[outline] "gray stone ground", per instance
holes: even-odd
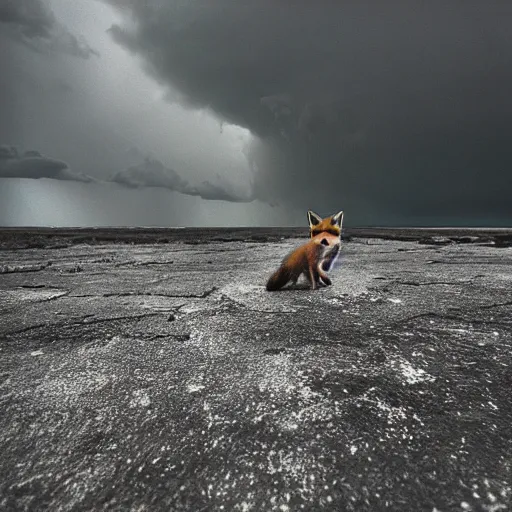
[[[5,249],[0,252],[0,510],[247,511],[344,510],[443,511],[456,510],[491,511],[512,510],[512,248],[473,243],[459,244],[435,239],[430,245],[409,241],[355,238],[343,244],[339,268],[332,272],[333,287],[314,291],[303,289],[269,293],[264,289],[266,279],[287,252],[304,239],[295,238],[269,242],[236,240],[231,242],[147,244],[64,245],[59,248]]]

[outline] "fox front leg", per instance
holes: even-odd
[[[306,274],[306,276],[312,290],[316,290],[318,282],[317,273],[315,273],[314,269],[310,268]]]
[[[323,285],[328,286],[332,285],[332,282],[330,278],[325,273],[321,272],[319,272],[320,281],[318,282],[325,284]]]
[[[311,285],[311,289],[314,290],[322,286],[327,286],[330,284],[332,284],[330,280],[326,275],[322,273],[317,269],[311,268],[309,271],[309,281]]]

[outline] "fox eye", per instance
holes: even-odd
[[[329,244],[327,240],[328,239],[323,238],[321,241],[321,244],[325,246],[328,246]]]

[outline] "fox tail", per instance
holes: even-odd
[[[269,279],[266,286],[267,291],[276,291],[280,289],[287,284],[290,279],[290,274],[289,270],[285,267],[281,266]]]

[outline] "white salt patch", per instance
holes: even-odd
[[[378,399],[376,399],[375,403],[378,409],[382,411],[387,413],[388,423],[391,423],[395,421],[402,420],[406,419],[406,413],[404,407],[395,407],[391,406],[384,402]]]
[[[355,446],[353,445],[350,447],[350,451],[353,456],[357,451],[359,449]]]
[[[188,314],[198,312],[203,310],[204,309],[211,308],[210,304],[206,303],[206,305],[204,304],[191,305],[185,306],[180,309],[180,311],[186,314]]]
[[[191,393],[197,392],[205,388],[205,386],[201,384],[197,383],[192,383],[187,385],[187,390],[190,394]]]
[[[148,407],[151,403],[151,401],[149,395],[143,390],[137,390],[133,392],[133,397],[129,405],[131,408],[136,407]]]
[[[430,375],[422,369],[414,368],[409,362],[404,360],[404,361],[400,363],[400,369],[407,383],[412,384],[416,384],[422,382],[426,382],[433,381],[436,379]]]
[[[399,304],[402,303],[402,300],[398,298],[388,298],[387,300],[395,304]]]
[[[447,328],[443,330],[450,332],[454,332],[462,334],[466,334],[470,332],[470,331],[466,329],[454,328]]]
[[[38,351],[34,351],[29,354],[32,356],[38,356],[43,355],[43,351],[41,350],[36,350]]]
[[[293,366],[290,361],[289,356],[285,354],[279,354],[266,364],[262,371],[261,379],[259,379],[258,386],[261,392],[268,392],[281,394],[283,393],[288,394],[296,388],[293,382]]]
[[[46,380],[34,390],[39,399],[61,403],[65,401],[71,403],[81,403],[93,396],[97,396],[97,393],[103,389],[111,380],[114,376],[112,375],[106,376],[93,371],[88,371],[84,372],[74,373],[64,375],[60,378]]]

